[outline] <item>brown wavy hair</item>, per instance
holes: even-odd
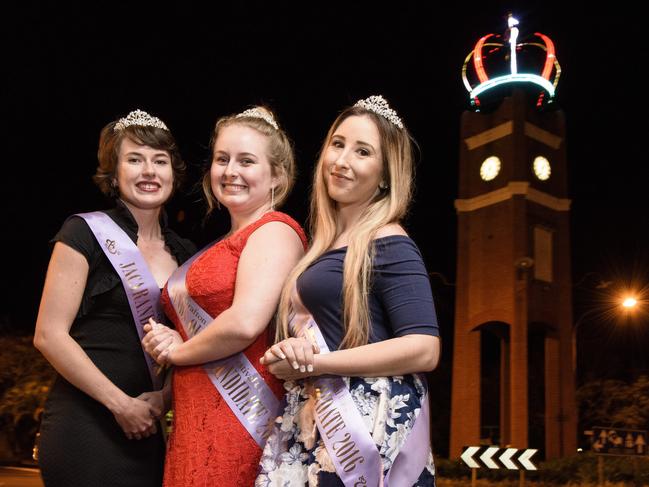
[[[114,130],[117,120],[111,122],[104,127],[100,134],[98,151],[97,155],[99,163],[93,180],[104,194],[115,198],[119,196],[117,189],[114,184],[121,145],[126,137],[136,144],[148,146],[158,150],[166,151],[170,156],[173,175],[173,189],[172,194],[180,187],[185,177],[186,165],[182,158],[176,142],[170,131],[155,127],[147,126],[129,126],[119,130]]]

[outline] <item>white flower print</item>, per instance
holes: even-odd
[[[314,388],[312,383],[300,381],[290,389],[284,414],[278,418],[260,461],[260,472],[254,487],[317,487],[325,474],[335,474],[334,464],[314,424],[309,402],[313,400]],[[364,378],[360,377],[343,378],[354,403],[379,449],[385,471],[390,469],[413,426],[420,411],[420,403],[426,388],[418,376]],[[427,449],[428,461],[422,468],[423,472],[416,484],[429,487],[434,484],[435,469],[430,449]]]
[[[255,487],[268,487],[270,482],[269,477],[265,474],[259,474],[255,481]]]
[[[264,446],[264,448],[262,454],[262,458],[268,458],[272,457],[273,453],[273,446],[272,441],[267,441]]]
[[[387,377],[380,377],[374,379],[371,383],[371,390],[381,393],[389,393],[391,388],[390,383]]]
[[[402,408],[407,407],[407,402],[409,399],[409,394],[403,395],[396,395],[390,398],[388,406],[387,424],[389,427],[396,428],[395,419],[401,418],[401,413],[397,412],[397,410]]]
[[[276,468],[276,466],[275,462],[273,458],[263,458],[260,460],[261,472],[263,472],[268,473]]]
[[[299,407],[300,399],[300,392],[298,388],[289,391],[286,395],[286,404],[284,412],[284,415],[289,414],[293,416],[296,414]]]
[[[295,425],[294,420],[294,416],[290,414],[286,414],[281,418],[281,422],[280,429],[283,432],[290,432],[293,430]]]
[[[365,389],[361,383],[358,386],[350,391],[354,404],[359,411],[367,429],[371,431],[375,422],[376,406],[378,398],[370,392],[365,392]]]
[[[405,424],[398,424],[395,426],[396,430],[392,432],[387,435],[387,447],[385,450],[385,456],[390,459],[390,464],[394,460],[401,446],[404,442],[410,430]]]
[[[285,390],[288,392],[292,392],[297,386],[296,387],[296,382],[292,380],[287,380],[289,381],[285,381],[283,385]]]
[[[279,460],[282,464],[292,464],[298,462],[306,461],[309,455],[302,451],[302,447],[300,443],[294,443],[290,448],[288,452],[285,452],[280,455]]]
[[[320,465],[321,470],[328,472],[335,472],[335,467],[324,444],[322,440],[320,440],[315,450],[315,458],[316,462]]]
[[[313,463],[309,465],[307,474],[308,476],[308,487],[316,487],[319,485],[318,474],[321,470],[318,463]]]
[[[435,469],[433,456],[432,451],[429,451],[429,455],[428,462],[426,466],[426,468],[431,475],[435,477]]]
[[[274,470],[268,473],[268,477],[270,482],[269,486],[278,487],[302,487],[308,481],[307,472],[307,466],[298,463],[290,464],[291,465],[282,463],[276,470]]]
[[[387,392],[381,392],[374,414],[375,417],[373,426],[371,430],[372,437],[376,445],[382,445],[384,441],[384,437],[386,432],[386,419],[389,400],[389,396]]]

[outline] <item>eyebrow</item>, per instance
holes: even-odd
[[[141,152],[135,151],[130,151],[125,154],[125,156],[135,156],[144,157],[144,156]],[[170,156],[165,152],[157,152],[153,154],[153,157],[165,157],[170,158]]]
[[[235,155],[238,157],[252,157],[256,159],[259,157],[255,154],[248,152],[242,152]],[[221,154],[228,155],[230,154],[226,151],[217,149],[213,152],[216,154]]]
[[[372,149],[372,150],[376,152],[376,150],[373,145],[367,142],[360,140],[358,140],[354,143],[366,146]],[[336,134],[335,133],[332,137],[333,140],[335,138],[339,138],[345,140],[347,139],[344,136]]]

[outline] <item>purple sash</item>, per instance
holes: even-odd
[[[243,353],[239,352],[229,357],[202,365],[211,381],[237,418],[261,448],[263,448],[279,409],[279,402],[261,376]],[[184,330],[188,337],[193,337],[213,321],[212,317],[199,306],[189,295],[186,285],[186,274],[192,262],[213,244],[210,244],[177,269],[169,279],[167,287],[171,302]]]
[[[429,451],[429,406],[427,393],[422,397],[420,413],[385,478],[383,478],[383,467],[379,451],[360,414],[342,377],[336,376],[313,377],[317,395],[315,406],[315,418],[318,429],[338,475],[346,487],[366,486],[412,486],[428,463]],[[321,354],[330,352],[322,334],[311,315],[305,316],[306,309],[300,302],[296,303],[297,294],[294,289],[292,300],[294,308],[302,312],[293,316],[289,325],[294,336],[305,336],[318,345]],[[300,327],[297,322],[306,320],[306,323]],[[422,383],[427,384],[423,377]]]
[[[93,233],[103,251],[120,278],[127,297],[138,335],[141,341],[144,335],[143,326],[148,323],[149,317],[158,322],[163,320],[163,315],[160,305],[160,290],[143,257],[136,245],[126,233],[106,214],[102,212],[92,212],[75,215],[84,219]],[[162,385],[162,377],[157,372],[158,368],[155,361],[143,350],[144,355],[154,390],[159,390]]]

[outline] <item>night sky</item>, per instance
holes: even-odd
[[[646,40],[641,40],[642,18],[631,11],[606,9],[584,2],[439,3],[401,0],[388,9],[379,9],[376,2],[211,2],[211,8],[185,1],[166,8],[160,3],[85,2],[82,6],[25,2],[4,11],[0,44],[4,89],[2,93],[3,155],[2,172],[3,256],[5,260],[0,325],[2,332],[32,332],[50,250],[48,242],[69,214],[110,207],[92,182],[99,131],[103,125],[139,107],[163,119],[173,132],[188,163],[190,183],[197,181],[209,157],[207,147],[215,119],[258,103],[269,104],[295,142],[300,175],[285,211],[304,222],[310,175],[322,137],[340,109],[371,94],[383,94],[402,117],[419,144],[416,197],[406,226],[421,249],[429,270],[455,281],[456,216],[452,201],[456,198],[460,116],[469,103],[459,74],[464,59],[482,34],[504,31],[506,12],[511,9],[521,21],[521,35],[538,30],[553,38],[563,71],[556,100],[566,113],[570,196],[572,200],[572,232],[576,317],[601,303],[619,283],[646,285],[649,267],[645,176],[648,172],[645,82],[638,74],[647,57]],[[584,343],[610,351],[609,359],[635,357],[634,370],[646,369],[649,320],[633,320],[632,334],[624,334],[604,309],[590,320],[602,333],[584,333]],[[200,245],[228,229],[224,213],[203,226],[201,196],[189,185],[167,206],[174,227]],[[445,341],[452,335],[453,289],[434,273],[432,280]],[[615,282],[605,289],[595,290],[600,280]],[[184,210],[185,221],[176,222],[178,211]],[[600,360],[597,371],[609,366]]]

